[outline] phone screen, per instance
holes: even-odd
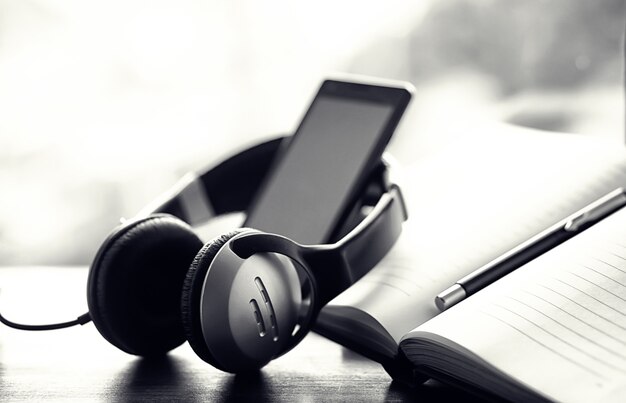
[[[388,142],[395,125],[388,131],[396,105],[371,99],[361,99],[333,94],[324,94],[323,88],[314,100],[295,134],[273,169],[257,197],[244,225],[248,227],[283,235],[303,244],[316,244],[327,242],[353,194],[371,168],[367,166],[373,159],[377,160]]]

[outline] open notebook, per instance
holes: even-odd
[[[386,369],[394,376],[400,340],[410,331],[439,314],[434,304],[434,297],[457,280],[555,223],[618,187],[626,185],[626,152],[620,144],[584,136],[542,132],[503,125],[477,129],[475,133],[468,133],[466,140],[406,169],[407,185],[403,186],[409,208],[410,217],[398,243],[387,257],[374,269],[324,308],[317,323],[318,332],[384,364]]]
[[[401,348],[413,364],[435,374],[462,381],[499,395],[525,401],[539,397],[560,401],[623,401],[626,396],[626,207],[594,226],[515,271],[447,311],[413,330],[402,339]]]

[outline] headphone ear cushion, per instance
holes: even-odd
[[[212,262],[219,251],[228,241],[237,235],[250,229],[244,228],[240,228],[229,233],[222,235],[206,244],[197,254],[188,270],[184,281],[181,300],[181,315],[184,332],[187,339],[190,345],[194,351],[201,359],[219,369],[223,369],[216,361],[206,345],[202,331],[200,310],[200,306],[203,286],[205,277]]]
[[[184,342],[184,334],[181,326],[179,305],[182,286],[187,268],[197,252],[202,246],[202,242],[189,225],[170,215],[161,214],[147,217],[123,226],[113,233],[101,246],[91,267],[88,282],[87,297],[90,314],[96,327],[105,339],[127,353],[146,356],[163,354]]]

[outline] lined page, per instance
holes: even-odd
[[[418,328],[406,338],[422,335],[426,332],[439,335],[467,349],[510,376],[559,401],[623,401],[626,390],[626,209],[622,209],[610,217],[490,286]]]
[[[334,310],[346,317],[349,309],[361,310],[377,320],[397,343],[403,335],[418,325],[438,314],[433,301],[436,295],[460,278],[526,240],[551,225],[618,187],[626,185],[626,150],[621,146],[587,137],[499,127],[485,128],[480,135],[468,133],[466,141],[404,170],[403,188],[408,204],[410,218],[398,243],[393,250],[375,269],[329,304],[322,313]]]

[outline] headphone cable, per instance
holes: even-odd
[[[59,329],[66,328],[77,325],[83,325],[91,321],[91,318],[89,312],[85,313],[86,314],[81,315],[74,320],[70,321],[52,324],[38,325],[31,325],[21,324],[10,321],[4,317],[0,313],[0,322],[9,327],[21,330],[35,331],[48,330],[54,330]]]
[[[10,321],[0,314],[0,323],[1,323],[9,327],[21,330],[33,331],[50,330],[54,330],[59,329],[66,328],[77,325],[83,325],[91,321],[90,313],[88,312],[81,315],[74,320],[65,322],[51,324],[39,325],[31,325],[21,324],[14,322]]]

